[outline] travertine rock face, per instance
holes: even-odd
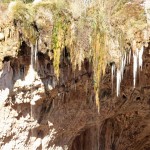
[[[148,150],[150,147],[150,119],[150,82],[149,78],[150,74],[150,60],[149,47],[144,51],[143,60],[143,70],[138,72],[136,89],[133,88],[132,61],[125,69],[124,79],[121,85],[121,92],[119,97],[116,97],[115,86],[116,80],[114,76],[113,91],[112,90],[110,67],[107,67],[106,74],[102,79],[100,96],[101,100],[101,112],[98,114],[95,104],[93,85],[92,69],[90,64],[86,59],[82,67],[82,71],[77,70],[73,71],[69,62],[66,57],[62,57],[61,62],[61,74],[59,82],[55,79],[52,63],[47,56],[40,52],[38,54],[37,61],[33,63],[33,68],[31,68],[31,49],[24,42],[24,46],[21,47],[21,53],[17,58],[5,59],[4,64],[3,71],[0,79],[1,87],[4,91],[4,95],[8,95],[7,100],[1,101],[0,118],[1,118],[0,129],[0,144],[1,149],[35,149],[50,150],[54,149],[87,150],[114,150],[112,149],[122,150],[126,149],[131,150]],[[28,75],[31,79],[31,82],[25,82],[25,80],[29,80]],[[32,73],[33,77],[30,74]]]
[[[70,55],[66,46],[62,49],[60,60],[60,76],[58,80],[54,74],[53,59],[53,52],[49,46],[51,41],[52,29],[52,20],[51,12],[44,11],[40,8],[36,20],[38,27],[34,24],[31,25],[40,30],[37,40],[30,39],[33,43],[23,36],[19,22],[4,22],[10,17],[5,7],[0,6],[0,13],[4,12],[0,19],[4,21],[0,23],[7,23],[1,25],[0,34],[0,122],[0,149],[5,150],[92,150],[150,150],[150,61],[150,46],[145,49],[143,57],[143,70],[138,70],[137,79],[135,88],[133,88],[133,62],[125,66],[124,77],[121,86],[120,95],[116,97],[116,75],[114,76],[112,84],[111,70],[111,66],[107,66],[105,76],[102,77],[99,96],[100,98],[100,112],[99,114],[95,103],[94,82],[96,82],[93,77],[93,70],[91,62],[85,58],[80,68],[79,66],[74,70],[70,61]],[[89,45],[84,42],[88,42],[88,32],[92,32],[88,26],[83,31],[78,33],[79,45],[84,47],[84,49],[88,49]],[[120,51],[112,50],[109,54],[116,63],[120,60],[121,55]],[[76,37],[76,28],[73,23],[78,18],[74,18],[72,25],[73,30],[69,32]],[[81,52],[76,51],[78,58],[83,59]],[[17,24],[20,28],[14,28]],[[42,24],[46,28],[41,29]],[[83,39],[84,35],[87,38]]]
[[[104,99],[102,103],[101,109],[108,112],[101,112],[100,118],[105,118],[104,120],[99,118],[99,123],[92,126],[84,129],[80,133],[74,140],[71,149],[73,150],[84,149],[88,149],[111,150],[150,150],[150,122],[149,118],[150,114],[150,103],[149,105],[150,97],[150,85],[149,75],[150,64],[149,66],[150,59],[149,48],[145,50],[143,58],[144,63],[143,66],[143,70],[138,72],[137,83],[135,90],[133,87],[132,66],[130,65],[126,66],[124,79],[121,85],[121,95],[117,98],[111,93],[109,93],[110,89],[109,78],[106,77],[105,88],[103,87],[102,93],[104,94]]]

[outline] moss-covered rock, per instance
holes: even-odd
[[[59,78],[60,72],[60,60],[63,48],[67,46],[70,54],[70,58],[74,71],[78,65],[79,70],[81,69],[82,63],[87,57],[93,64],[94,76],[94,81],[97,103],[98,106],[98,100],[99,86],[101,79],[101,77],[105,72],[106,65],[114,61],[119,68],[121,57],[132,48],[132,49],[139,48],[146,43],[149,42],[149,36],[147,36],[148,30],[147,22],[144,8],[140,4],[139,2],[130,2],[129,0],[117,1],[118,0],[113,1],[109,0],[105,1],[97,1],[89,3],[86,3],[79,1],[74,2],[74,7],[72,1],[45,1],[47,0],[36,3],[25,3],[21,1],[15,1],[1,6],[1,9],[5,9],[4,13],[1,17],[0,29],[1,34],[0,39],[1,53],[3,53],[2,57],[9,54],[14,56],[18,53],[20,44],[24,41],[30,45],[36,45],[38,42],[38,50],[39,52],[52,54],[50,59],[53,60],[53,63],[56,76]],[[79,10],[79,12],[75,11]]]

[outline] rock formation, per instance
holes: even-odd
[[[0,149],[5,150],[92,150],[150,150],[150,56],[150,52],[148,16],[149,7],[143,7],[143,1],[114,1],[108,0],[103,3],[98,0],[96,4],[92,1],[64,1],[60,2],[43,0],[38,2],[24,4],[20,1],[0,4],[0,71]]]

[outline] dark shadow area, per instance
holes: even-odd
[[[109,119],[108,119],[100,126],[93,126],[83,131],[73,140],[72,145],[70,149],[71,150],[105,150],[113,150],[117,149],[116,146],[117,146],[117,142],[119,138],[120,132],[120,128],[117,122],[117,120]]]

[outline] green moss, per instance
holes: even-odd
[[[12,20],[15,20],[16,22],[17,27],[16,25],[16,27],[21,31],[22,31],[24,38],[29,40],[32,44],[35,44],[38,34],[35,30],[33,26],[35,13],[34,14],[34,9],[31,8],[33,7],[29,7],[31,6],[23,3],[24,2],[19,1],[18,0],[12,8],[11,13]]]
[[[65,39],[67,32],[66,33],[68,25],[68,20],[65,15],[61,12],[60,12],[54,16],[54,23],[52,37],[52,48],[54,51],[54,63],[53,61],[54,66],[54,70],[57,77],[58,78],[59,78],[60,68],[59,69],[60,63],[60,59],[62,52],[63,49],[66,45],[65,40],[67,39]]]

